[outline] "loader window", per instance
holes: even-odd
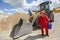
[[[43,7],[42,5],[41,9],[45,8]]]
[[[48,5],[46,5],[46,9],[48,9]]]
[[[44,9],[44,6],[41,6],[40,9]]]

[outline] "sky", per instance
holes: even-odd
[[[51,10],[53,8],[52,5],[56,5],[55,6],[60,2],[57,0],[0,0],[0,13],[3,14],[13,14],[17,12],[29,13],[28,12],[28,10],[39,10],[39,7],[36,7],[41,3],[47,1],[52,1],[53,2],[51,6]]]

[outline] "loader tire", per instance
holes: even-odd
[[[50,15],[50,22],[54,22],[54,14],[52,12]]]

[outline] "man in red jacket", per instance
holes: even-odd
[[[40,26],[42,34],[43,37],[44,33],[44,29],[45,29],[46,35],[49,36],[48,33],[48,29],[47,24],[49,20],[47,16],[46,17],[45,12],[46,11],[42,10],[40,11],[40,15],[38,19],[38,23]]]

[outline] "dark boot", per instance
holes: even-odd
[[[44,36],[44,34],[40,35],[43,36]]]
[[[45,35],[49,37],[49,35],[47,34]]]

